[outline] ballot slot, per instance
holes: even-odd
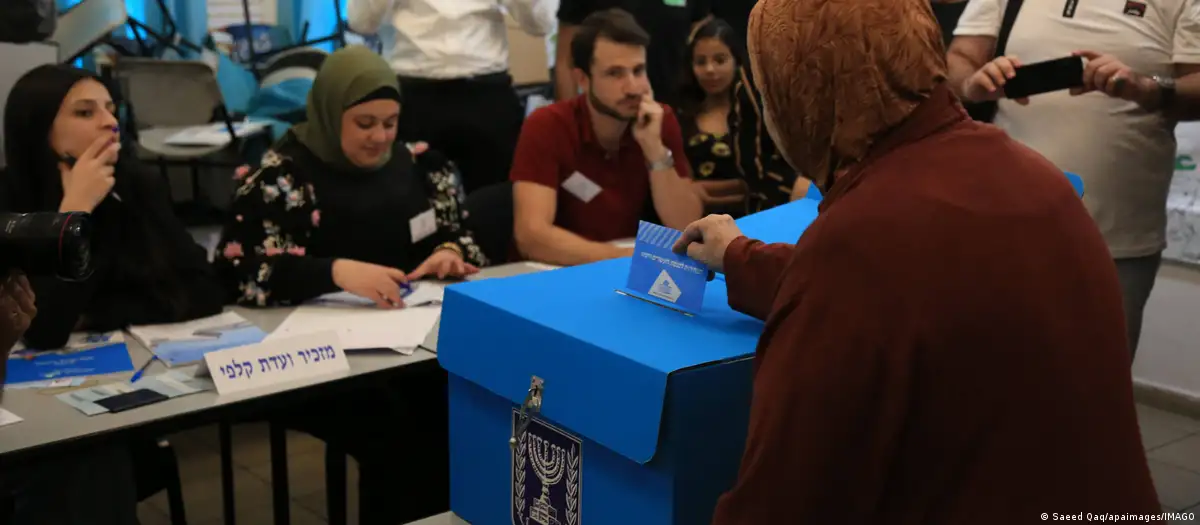
[[[673,246],[683,236],[681,231],[641,220],[635,243],[628,276],[625,287],[615,292],[632,297],[691,316],[697,315],[701,310],[706,289],[711,273],[707,266],[687,256],[674,253]]]

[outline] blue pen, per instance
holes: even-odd
[[[154,362],[158,360],[158,356],[156,355],[149,360],[138,370],[134,373],[130,380],[131,384],[139,380],[143,376],[145,372]]]
[[[401,290],[401,298],[407,297],[413,293],[413,287],[410,283],[404,282],[400,282],[399,286]],[[383,292],[379,292],[380,298],[387,302],[390,306],[394,307],[399,306],[389,298],[384,295]]]

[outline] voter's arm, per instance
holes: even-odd
[[[554,224],[557,205],[557,190],[539,183],[519,180],[514,182],[514,234],[519,252],[526,258],[534,261],[562,266],[571,266],[631,255],[631,249],[619,248],[606,243],[591,241]]]
[[[793,255],[794,245],[781,243],[768,244],[742,236],[731,242],[725,251],[724,264],[728,294],[728,301],[731,308],[761,320],[766,320],[774,301],[780,279]]]
[[[831,261],[821,265],[821,274],[803,284],[780,290],[779,309],[768,324],[757,355],[747,440],[737,482],[716,506],[713,525],[868,523],[877,518],[878,503],[888,490],[889,468],[894,465],[895,446],[903,437],[912,381],[909,370],[916,343],[906,339],[908,319],[890,308],[898,302],[881,291],[888,288],[851,261]]]

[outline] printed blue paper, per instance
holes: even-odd
[[[691,314],[698,314],[701,309],[707,283],[708,267],[684,255],[675,254],[671,249],[675,242],[682,236],[682,232],[663,226],[641,221],[639,228],[625,292],[636,297]]]
[[[81,350],[33,353],[27,351],[10,357],[7,363],[8,371],[4,384],[13,384],[85,376],[93,376],[132,371],[134,367],[125,342],[118,342]]]

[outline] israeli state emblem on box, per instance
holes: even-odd
[[[517,437],[512,452],[512,525],[581,525],[581,441],[567,433],[543,421],[531,417],[523,433]],[[513,428],[515,433],[520,417],[520,411],[513,409]]]

